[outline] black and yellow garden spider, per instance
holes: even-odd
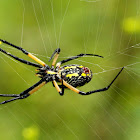
[[[12,44],[4,40],[0,39],[0,44],[4,43],[13,47],[21,51],[29,57],[39,63],[40,64],[33,63],[17,57],[8,52],[7,52],[1,48],[0,49],[1,52],[15,59],[16,60],[28,65],[30,65],[38,68],[37,71],[36,75],[40,77],[41,79],[40,81],[35,84],[19,94],[0,94],[0,96],[5,97],[14,97],[14,98],[1,102],[0,104],[4,104],[12,101],[20,99],[24,99],[28,97],[47,83],[51,81],[52,81],[53,85],[59,93],[61,95],[65,94],[64,93],[64,89],[67,88],[71,89],[73,91],[82,95],[88,95],[94,93],[108,90],[113,83],[122,71],[124,67],[122,68],[116,76],[111,82],[108,86],[103,88],[87,92],[84,92],[77,89],[76,87],[79,87],[84,85],[90,81],[92,77],[92,71],[87,67],[83,67],[85,66],[75,64],[71,65],[67,65],[60,67],[61,65],[62,64],[72,60],[76,59],[80,57],[87,56],[95,56],[103,58],[102,56],[94,54],[80,54],[76,56],[63,60],[57,63],[57,65],[56,62],[57,60],[60,52],[60,48],[56,49],[52,55],[49,61],[54,57],[51,67],[50,67],[42,61],[32,54],[28,52],[24,49],[15,45]],[[57,83],[58,82],[62,85],[58,85]],[[56,67],[54,67],[55,63]]]

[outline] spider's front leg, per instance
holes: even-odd
[[[39,66],[42,65],[44,67],[49,68],[49,66],[41,60],[32,54],[21,47],[15,45],[5,40],[0,39],[0,44],[2,44],[3,43],[15,48],[19,50],[26,55],[35,61],[39,63],[40,65],[35,64],[35,63],[30,62],[17,57],[11,54],[0,48],[0,51],[6,54],[7,55],[8,55],[13,58],[23,63],[37,67],[41,68],[41,66]]]

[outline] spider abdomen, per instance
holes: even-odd
[[[90,81],[92,77],[92,73],[90,69],[81,65],[74,64],[72,65],[66,65],[62,67],[61,66],[60,72],[62,76],[63,79],[69,84],[75,87],[76,87],[80,86],[79,87],[84,85]]]

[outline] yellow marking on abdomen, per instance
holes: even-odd
[[[68,66],[64,67],[64,69],[68,69],[73,68],[71,69],[75,68],[74,69],[77,67],[82,68],[84,66],[80,65],[82,66]]]
[[[66,66],[68,67],[64,67],[64,69],[76,68],[76,66]]]
[[[0,44],[2,44],[2,41],[0,41]]]
[[[77,66],[80,68],[85,67],[81,65],[82,66]]]
[[[47,83],[45,81],[43,82],[39,85],[33,89],[29,92],[30,95],[37,91],[39,89]]]
[[[88,76],[89,76],[89,74],[82,73],[81,76],[85,76],[83,77]]]
[[[78,73],[71,73],[73,74],[68,74],[65,76],[71,78],[72,76],[76,76],[74,77],[79,76]]]
[[[46,64],[35,56],[30,53],[28,53],[28,56],[40,64],[44,66],[46,65]]]

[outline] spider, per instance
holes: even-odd
[[[61,67],[61,64],[63,64],[69,61],[76,59],[80,57],[87,56],[94,56],[103,58],[104,57],[99,55],[93,54],[80,54],[76,56],[63,60],[57,63],[56,62],[58,58],[60,52],[60,48],[57,48],[52,55],[49,60],[49,61],[54,57],[51,67],[48,66],[48,65],[32,54],[24,49],[20,47],[10,43],[4,40],[0,39],[0,44],[4,43],[21,51],[29,57],[39,63],[39,64],[27,61],[23,59],[13,55],[11,53],[7,52],[1,48],[0,49],[1,52],[9,56],[18,61],[31,66],[36,67],[37,67],[36,71],[37,71],[36,75],[41,78],[41,80],[35,84],[19,94],[0,94],[0,96],[5,97],[14,97],[12,98],[4,101],[0,103],[0,104],[4,104],[12,101],[20,99],[24,99],[28,97],[39,89],[46,84],[51,81],[53,84],[53,85],[59,93],[61,95],[65,94],[64,93],[64,89],[67,88],[73,91],[82,95],[88,95],[93,93],[105,91],[109,89],[110,87],[120,74],[124,68],[123,66],[116,76],[111,82],[108,86],[103,88],[91,91],[85,92],[79,90],[75,87],[79,87],[84,85],[89,82],[92,78],[92,72],[89,68],[82,65],[73,64],[71,65],[66,65]],[[58,86],[58,81],[61,84],[59,85]],[[56,67],[55,65],[56,63]]]

